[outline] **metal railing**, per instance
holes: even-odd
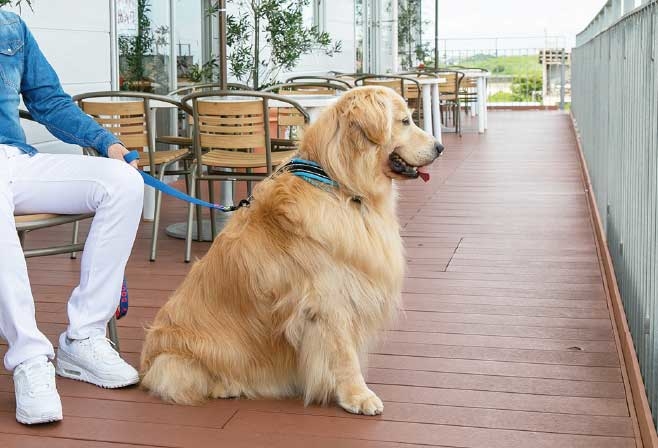
[[[649,0],[630,12],[619,10],[616,18],[603,12],[578,36],[578,46],[572,52],[572,111],[575,118],[599,210],[602,220],[620,291],[654,419],[658,416],[658,130],[658,67],[656,61],[658,42],[658,0]],[[619,5],[618,1],[611,2],[604,9]]]

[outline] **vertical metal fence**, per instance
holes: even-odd
[[[620,291],[639,361],[655,423],[658,415],[658,201],[658,64],[655,59],[658,48],[658,0],[645,0],[644,4],[621,17],[622,9],[614,18],[606,8],[616,5],[611,1],[592,24],[604,23],[607,27],[590,26],[578,37],[578,46],[572,52],[572,111],[576,121],[615,270]]]

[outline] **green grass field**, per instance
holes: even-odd
[[[537,55],[494,56],[490,55],[476,55],[462,60],[459,65],[471,67],[477,67],[486,69],[493,75],[521,77],[535,76],[542,77],[541,65],[539,63]]]

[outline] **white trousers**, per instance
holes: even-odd
[[[20,363],[38,355],[54,356],[53,347],[47,338],[38,330],[35,318],[35,308],[25,260],[15,226],[14,214],[50,213],[73,214],[95,212],[82,257],[80,283],[73,291],[68,304],[69,325],[66,334],[73,339],[81,339],[97,334],[105,334],[105,329],[119,302],[124,269],[130,254],[140,219],[143,201],[143,181],[138,172],[128,164],[117,160],[79,155],[39,154],[32,157],[13,147],[0,144],[0,333],[7,340],[9,348],[4,360],[5,367],[11,371]]]

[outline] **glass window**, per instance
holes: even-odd
[[[203,57],[203,47],[202,26],[203,18],[202,3],[198,0],[176,0],[174,40],[177,57],[177,87],[182,87],[193,84],[212,82],[216,80],[216,60],[204,64]]]
[[[158,1],[153,3],[149,0],[117,0],[117,26],[119,57],[119,83],[122,90],[140,91],[158,93],[167,93],[171,87],[169,73],[170,55],[169,2]]]

